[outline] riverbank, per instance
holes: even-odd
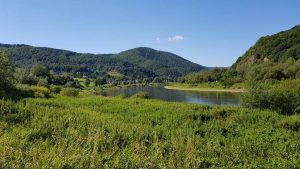
[[[227,89],[211,88],[206,88],[190,87],[186,87],[170,86],[164,86],[164,88],[172,90],[178,90],[193,91],[199,91],[214,92],[227,92],[238,93],[242,93],[246,91],[245,89]]]

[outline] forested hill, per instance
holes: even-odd
[[[181,79],[182,82],[195,84],[200,83],[213,82],[220,81],[224,86],[229,87],[237,83],[248,81],[277,81],[291,79],[300,79],[300,25],[294,27],[289,30],[280,32],[276,34],[267,36],[261,38],[242,56],[233,64],[233,66],[227,69],[214,69],[211,71],[203,71],[196,73],[191,73]]]
[[[179,77],[188,73],[198,71],[204,69],[205,67],[199,65],[191,62],[177,55],[167,52],[154,50],[154,49],[143,47],[139,47],[141,48],[136,48],[122,52],[116,55],[114,55],[114,57],[124,61],[126,61],[144,68],[153,72],[157,75],[162,77],[167,76],[175,77]]]
[[[300,58],[300,25],[298,25],[289,30],[280,32],[274,35],[268,36],[263,37],[258,40],[255,45],[250,48],[243,56],[238,59],[234,66],[243,65],[248,65],[265,62],[269,61],[276,62],[284,62],[290,58],[297,60]]]
[[[83,76],[95,77],[104,75],[109,72],[115,71],[121,74],[128,79],[139,79],[159,77],[160,78],[171,78],[175,79],[178,77],[193,71],[201,71],[204,67],[188,61],[174,54],[163,52],[148,48],[139,48],[133,49],[117,54],[92,54],[78,53],[70,51],[43,47],[35,47],[27,45],[14,45],[0,44],[0,50],[6,50],[11,55],[16,66],[23,68],[30,68],[33,64],[39,63],[45,66],[49,69],[57,73],[61,73],[66,72],[78,77]]]
[[[274,79],[279,80],[300,78],[300,26],[298,25],[289,30],[280,32],[276,34],[270,36],[266,36],[259,39],[256,44],[249,49],[243,56],[239,58],[235,64],[233,64],[232,69],[235,70],[240,80],[238,81],[249,80],[261,80]]]

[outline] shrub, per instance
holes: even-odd
[[[51,93],[49,89],[45,87],[39,86],[32,86],[31,89],[32,89],[34,93],[34,97],[39,98],[48,98],[50,97],[50,93]]]
[[[97,95],[106,96],[107,95],[103,88],[99,86],[95,86],[97,87],[94,87],[94,94]]]
[[[82,87],[80,83],[76,80],[77,81],[70,81],[65,84],[65,87],[70,88],[81,88]]]
[[[56,86],[52,85],[50,86],[50,90],[52,93],[59,94],[61,92],[62,88],[60,86]]]
[[[132,96],[132,98],[136,98],[149,99],[150,97],[149,93],[147,92],[140,92],[136,93],[136,94]]]
[[[259,108],[272,110],[282,114],[289,115],[297,113],[300,113],[300,80],[287,80],[289,81],[284,81],[273,85],[268,83],[253,83],[250,87],[250,91],[242,95],[242,105],[246,107],[255,108]]]
[[[61,94],[62,96],[66,96],[77,97],[79,94],[79,90],[74,88],[64,88],[63,90],[62,88]]]
[[[283,128],[289,130],[296,131],[300,131],[300,116],[298,115],[294,115],[289,117],[285,119],[283,119],[283,120],[279,122],[277,126],[281,128]]]
[[[20,98],[33,97],[34,97],[34,92],[32,88],[28,85],[20,84],[19,84],[15,87],[17,88],[16,97]]]
[[[37,85],[40,86],[42,86],[49,87],[49,83],[48,83],[47,79],[43,78],[39,78]]]

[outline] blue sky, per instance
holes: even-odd
[[[65,49],[78,52],[95,53],[117,53],[128,49],[142,46],[172,52],[196,63],[207,66],[229,66],[262,36],[273,34],[283,30],[287,30],[300,23],[300,0],[171,0],[72,0],[0,0],[0,43],[19,44],[25,44]]]

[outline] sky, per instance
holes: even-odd
[[[116,53],[136,47],[149,47],[159,50],[171,52],[191,61],[206,66],[217,66],[222,67],[231,65],[253,45],[261,37],[289,29],[300,23],[300,0],[125,0],[4,0],[0,0],[0,43],[11,44],[26,44],[36,46],[49,47],[69,50],[77,52],[102,54],[103,53]]]

